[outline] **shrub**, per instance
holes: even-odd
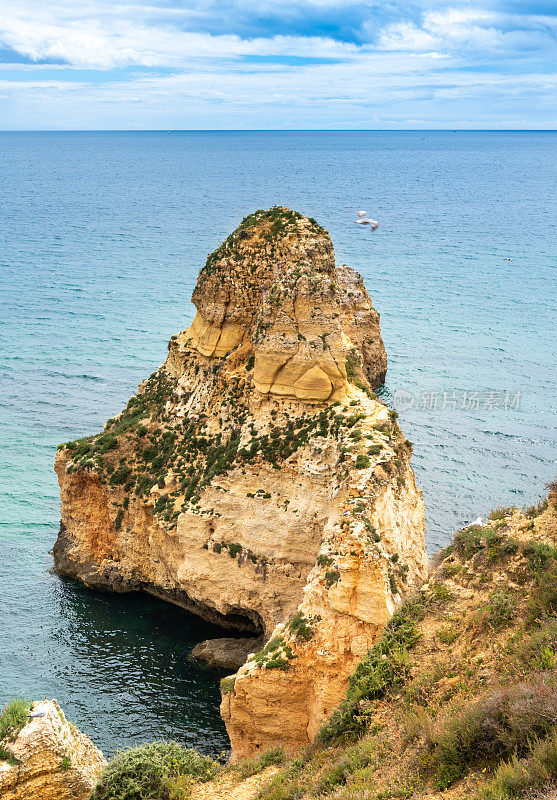
[[[523,554],[528,557],[528,565],[531,571],[536,572],[540,572],[546,569],[550,562],[557,559],[557,548],[551,546],[545,543],[530,541],[523,548]]]
[[[460,631],[453,625],[449,625],[451,626],[446,626],[440,629],[437,634],[439,640],[444,644],[451,645],[459,637]]]
[[[101,775],[100,779],[91,795],[91,800],[170,800],[184,796],[180,793],[191,781],[208,781],[216,775],[217,765],[213,760],[175,742],[160,741],[120,751],[109,763]]]
[[[453,549],[463,558],[468,559],[484,547],[485,539],[485,535],[492,533],[492,529],[477,525],[472,525],[458,531],[454,536],[452,542]]]
[[[438,582],[430,583],[430,591],[428,599],[429,604],[438,604],[443,605],[453,600],[454,596],[453,592],[443,584]]]
[[[260,772],[270,765],[283,763],[285,759],[285,755],[284,750],[280,747],[272,747],[255,757],[247,760],[233,766],[234,771],[238,773],[240,778],[244,780]]]
[[[10,741],[14,741],[22,727],[24,726],[27,720],[29,711],[32,706],[32,702],[23,698],[12,698],[4,707],[0,715],[0,741],[6,738]]]
[[[310,641],[314,634],[314,625],[315,619],[307,619],[301,612],[297,612],[292,619],[289,626],[291,631],[295,634],[297,638],[306,641]]]
[[[221,679],[220,684],[220,689],[221,695],[225,696],[224,695],[232,692],[234,688],[235,684],[235,677],[226,677]]]
[[[538,682],[503,689],[492,695],[486,695],[470,706],[455,714],[454,709],[429,736],[428,749],[421,757],[421,764],[425,770],[434,772],[439,790],[446,788],[465,773],[469,767],[508,757],[515,751],[521,756],[527,749],[533,737],[547,735],[557,724],[557,690]]]
[[[500,800],[500,798],[515,798],[523,796],[531,790],[542,789],[557,778],[557,727],[545,740],[535,739],[530,753],[525,758],[519,758],[514,754],[508,762],[503,764],[498,768],[493,780],[482,796],[487,800]],[[541,797],[550,797],[549,791],[535,796]]]
[[[112,474],[109,482],[113,485],[117,485],[124,484],[131,472],[131,468],[122,465],[117,468]]]
[[[525,508],[523,513],[527,518],[532,519],[537,517],[547,509],[548,505],[548,498],[540,498],[537,504]]]
[[[489,515],[489,519],[494,521],[498,520],[502,520],[511,515],[517,510],[514,506],[505,507],[501,507],[493,508]]]
[[[357,454],[355,465],[356,469],[362,469],[366,468],[370,466],[370,459],[367,455],[363,454]]]
[[[553,561],[550,567],[543,571],[537,574],[527,609],[527,616],[530,622],[540,623],[544,618],[553,618],[557,613],[557,562]]]
[[[370,763],[374,763],[376,759],[375,748],[366,742],[360,742],[343,751],[341,756],[338,760],[334,760],[332,765],[321,774],[317,785],[311,794],[324,795],[329,794],[337,789],[337,787],[345,785],[358,772],[365,769]]]
[[[331,588],[334,584],[340,580],[340,572],[337,568],[330,570],[325,571],[325,581],[327,588]]]
[[[480,614],[480,624],[498,630],[508,626],[511,623],[515,613],[516,604],[516,600],[512,595],[505,593],[496,591],[491,593],[487,604]]]

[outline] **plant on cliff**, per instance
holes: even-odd
[[[179,800],[184,797],[190,784],[195,781],[204,782],[213,778],[217,772],[217,765],[213,760],[175,742],[159,741],[121,751],[106,766],[89,800]]]
[[[405,604],[396,612],[387,625],[381,639],[366,655],[350,678],[346,698],[341,706],[332,715],[329,720],[320,730],[319,737],[322,742],[329,742],[345,738],[352,738],[363,734],[368,727],[369,716],[366,712],[366,703],[380,697],[399,688],[409,674],[408,651],[416,645],[420,637],[416,624],[422,615],[422,600],[418,598]]]
[[[314,617],[306,618],[300,610],[294,615],[289,624],[290,629],[297,639],[304,641],[309,641],[313,638],[315,631],[315,624],[321,619],[318,617]]]
[[[511,508],[480,526],[470,526],[456,534],[452,544],[434,561],[434,575],[394,616],[381,637],[353,673],[345,700],[322,729],[316,742],[283,769],[263,788],[259,800],[316,800],[328,796],[338,800],[373,800],[450,797],[454,800],[506,800],[512,798],[547,800],[557,795],[557,548],[539,540],[525,541],[506,534],[528,530],[518,511]],[[392,574],[404,571],[399,559],[391,559]]]
[[[492,694],[485,695],[473,704],[460,711],[450,707],[438,723],[425,726],[423,730],[427,737],[426,746],[420,757],[422,769],[435,774],[437,788],[446,789],[472,765],[483,766],[513,754],[524,755],[536,738],[545,736],[557,726],[557,690],[541,681],[533,683],[504,688]]]
[[[252,776],[261,772],[269,766],[275,764],[282,764],[285,760],[285,754],[283,748],[277,746],[268,749],[259,755],[241,762],[241,763],[232,765],[232,770],[236,772],[242,781]]]
[[[13,742],[27,721],[29,712],[32,707],[32,702],[23,698],[12,698],[3,708],[0,714],[0,741]],[[14,761],[13,757],[9,751],[0,745],[0,761]]]

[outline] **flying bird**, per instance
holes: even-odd
[[[371,219],[367,217],[367,211],[358,211],[357,214],[358,220],[353,220],[354,224],[367,225],[371,225],[371,230],[376,230],[379,226],[379,222],[375,220]]]

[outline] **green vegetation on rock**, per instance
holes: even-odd
[[[135,747],[120,752],[109,762],[91,796],[91,800],[181,800],[186,796],[191,783],[208,781],[217,774],[217,765],[213,760],[175,742],[167,742],[161,741]]]

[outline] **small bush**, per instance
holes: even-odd
[[[357,773],[366,768],[370,763],[374,763],[376,759],[375,749],[366,742],[362,742],[352,746],[343,751],[341,757],[333,762],[333,764],[320,775],[318,783],[311,794],[324,795],[332,793],[337,787],[346,785],[351,778]]]
[[[492,534],[492,529],[477,525],[471,525],[457,532],[454,536],[452,542],[453,549],[464,559],[468,559],[484,547],[485,539],[485,534]]]
[[[109,763],[92,793],[90,800],[165,800],[178,800],[189,783],[196,781],[208,781],[216,775],[217,765],[213,760],[175,742],[166,742],[162,741],[139,746],[119,752]]]
[[[550,785],[557,777],[557,728],[545,740],[535,739],[530,753],[525,758],[518,758],[515,754],[508,762],[501,765],[498,769],[491,784],[483,794],[484,800],[499,800],[503,798],[516,798],[521,797],[533,790],[548,788],[548,793],[534,794],[537,798],[550,797]]]
[[[226,694],[230,693],[234,690],[235,682],[235,677],[226,677],[221,679],[220,684],[220,690],[222,697]]]
[[[550,619],[557,614],[557,562],[554,561],[548,569],[537,574],[527,609],[527,617],[530,622],[534,622],[538,624],[546,618]]]
[[[523,512],[526,517],[530,519],[536,518],[548,508],[548,498],[540,498],[537,504],[525,508]]]
[[[460,636],[460,632],[455,626],[451,625],[452,626],[446,626],[440,629],[437,634],[439,640],[444,644],[451,645]]]
[[[512,595],[505,593],[496,591],[491,593],[487,604],[480,614],[480,624],[491,628],[494,630],[499,630],[508,626],[512,621],[515,614],[516,600]]]
[[[0,715],[0,741],[6,738],[10,741],[14,741],[17,737],[18,733],[27,721],[29,711],[32,706],[32,702],[23,698],[12,698],[4,707]]]
[[[362,469],[366,468],[370,466],[370,459],[367,455],[363,454],[357,454],[355,465],[356,469]]]
[[[297,612],[290,622],[289,626],[291,631],[295,634],[298,639],[305,641],[310,641],[314,634],[314,622],[317,620],[306,618],[301,612]]]
[[[483,697],[472,705],[455,714],[454,711],[439,723],[438,729],[429,734],[428,750],[421,756],[422,768],[435,774],[438,788],[445,789],[465,773],[470,766],[477,768],[481,763],[488,764],[509,756],[514,752],[523,755],[534,737],[547,735],[557,724],[557,690],[539,682],[511,687]]]
[[[341,576],[339,570],[335,568],[335,569],[325,571],[325,581],[327,588],[331,588],[333,585],[339,581]]]
[[[260,755],[242,762],[232,767],[238,773],[240,778],[244,780],[254,775],[259,773],[272,764],[280,764],[284,762],[285,758],[284,750],[280,747],[271,747]]]
[[[528,563],[529,569],[533,572],[541,572],[545,570],[551,562],[557,560],[557,548],[551,546],[545,543],[530,541],[523,548],[523,553],[528,559]]]
[[[438,582],[430,583],[430,590],[428,598],[428,604],[436,604],[443,605],[455,599],[452,591],[443,584]]]
[[[516,510],[515,506],[503,507],[502,506],[493,509],[489,515],[489,519],[495,521],[504,519],[509,516],[513,514]]]

